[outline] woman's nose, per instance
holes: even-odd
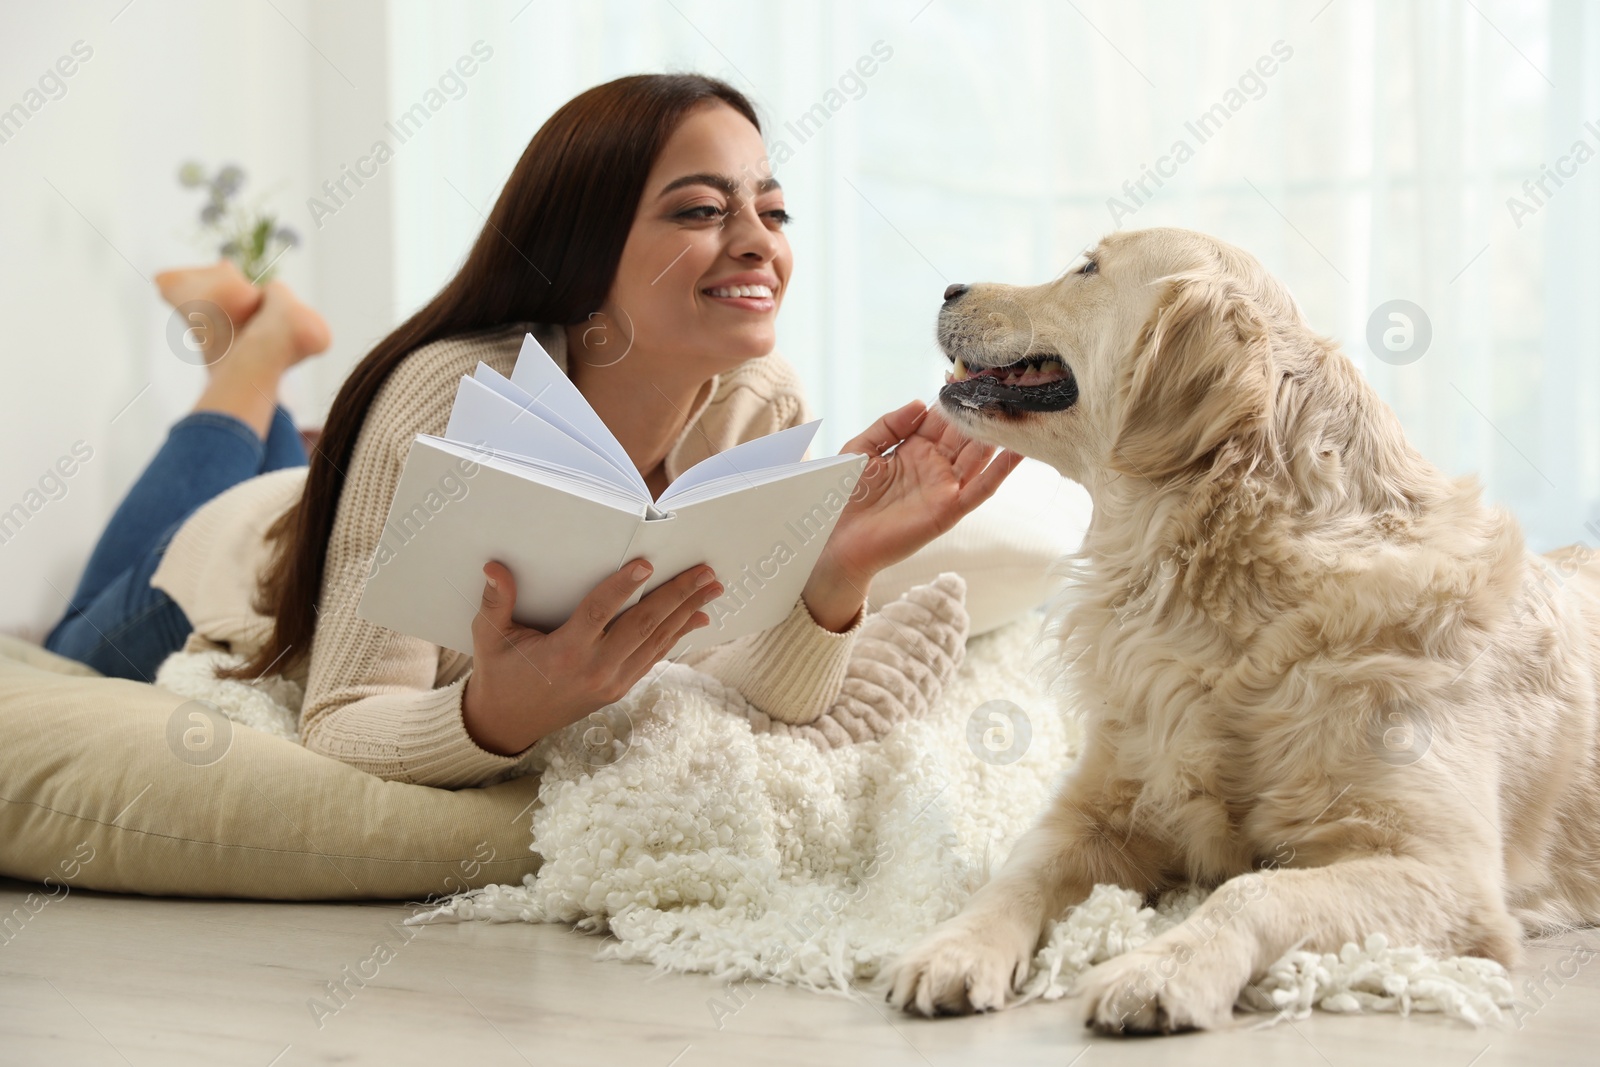
[[[944,291],[944,299],[946,303],[957,298],[967,291],[969,287],[965,284],[961,283],[951,283]]]
[[[774,258],[778,250],[778,237],[763,224],[755,211],[748,207],[741,210],[726,224],[731,253],[736,257],[765,262]]]

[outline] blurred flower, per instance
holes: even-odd
[[[200,162],[187,161],[178,168],[178,176],[181,186],[203,189],[204,202],[199,211],[201,238],[207,248],[215,248],[257,284],[266,284],[272,278],[277,261],[286,250],[299,246],[301,239],[296,231],[279,223],[277,216],[260,205],[246,206],[234,200],[246,180],[245,170],[234,164],[226,164],[209,178]]]
[[[241,168],[232,164],[227,164],[219,171],[212,185],[214,193],[223,198],[231,197],[240,188],[243,183],[245,175]]]

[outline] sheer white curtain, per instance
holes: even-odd
[[[1338,338],[1400,415],[1417,447],[1450,473],[1479,473],[1493,498],[1515,510],[1539,548],[1583,540],[1600,549],[1600,157],[1600,5],[1566,2],[1300,0],[1290,3],[964,3],[953,0],[741,5],[692,0],[521,1],[446,9],[394,2],[390,22],[392,110],[400,114],[480,39],[494,56],[395,163],[396,288],[402,312],[418,305],[451,273],[527,139],[553,108],[583,88],[627,72],[692,69],[723,76],[758,101],[792,213],[798,271],[780,323],[781,348],[803,373],[833,446],[909,395],[932,396],[943,370],[931,336],[942,287],[960,279],[1035,282],[1054,275],[1106,230],[1170,224],[1213,232],[1254,252],[1294,290],[1312,324]],[[1369,320],[1392,299],[1420,307],[1432,334],[1422,355],[1369,349]]]

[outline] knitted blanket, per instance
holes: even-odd
[[[493,886],[455,897],[407,921],[561,922],[610,935],[597,954],[735,981],[768,980],[836,993],[882,995],[873,984],[898,953],[961,905],[1037,816],[1076,750],[1078,730],[1034,679],[1039,620],[1034,617],[968,641],[964,658],[926,708],[854,743],[831,743],[812,732],[772,731],[736,690],[682,665],[660,664],[624,700],[539,743],[529,763],[544,775],[532,829],[543,867],[519,886]],[[1437,1011],[1475,1024],[1496,1018],[1513,1003],[1509,976],[1498,964],[1477,958],[1435,959],[1373,933],[1337,954],[1290,952],[1241,998],[1241,1006],[1301,1018],[1315,1008],[1331,1011]],[[1136,892],[1104,885],[1052,927],[1037,954],[1021,999],[1058,999],[1092,965],[1138,946],[1187,915],[1205,895],[1198,891],[1170,894],[1151,909]],[[291,709],[256,691],[242,703],[235,683],[208,682],[208,656],[176,656],[163,669],[161,683],[214,703],[250,726],[293,725]]]

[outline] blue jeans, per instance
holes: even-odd
[[[286,411],[278,407],[265,442],[244,422],[221,412],[194,412],[173,425],[167,439],[116,510],[96,546],[64,616],[47,637],[46,648],[92,667],[106,676],[152,682],[160,662],[183,645],[193,627],[178,605],[148,583],[179,526],[198,508],[228,489],[259,474],[306,464],[307,458],[298,433]]]

